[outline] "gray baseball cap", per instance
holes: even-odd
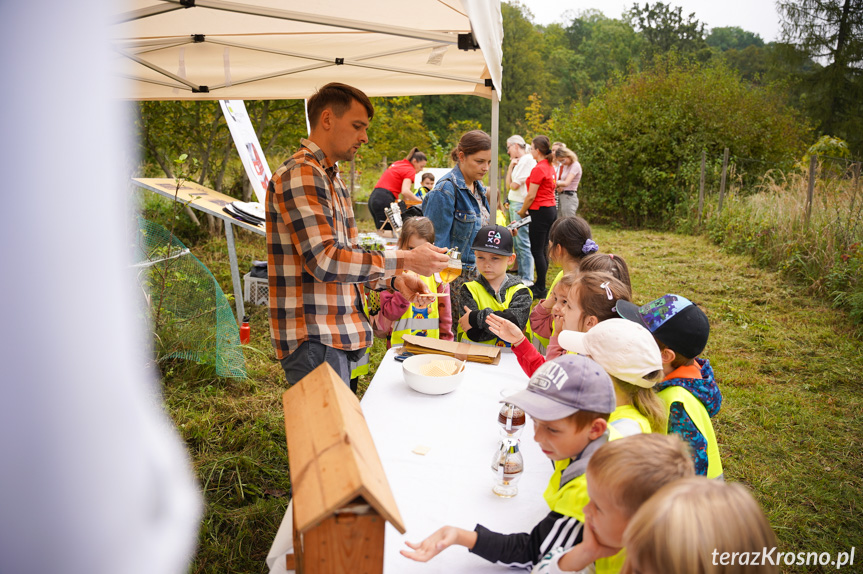
[[[552,421],[562,419],[582,410],[611,414],[616,407],[616,399],[613,384],[609,376],[598,363],[582,355],[567,354],[548,361],[538,368],[530,379],[527,389],[510,396],[500,402],[514,404],[536,419],[544,421]]]

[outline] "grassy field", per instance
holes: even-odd
[[[742,482],[752,489],[778,535],[781,552],[838,552],[857,546],[857,562],[863,561],[863,449],[863,352],[847,316],[779,279],[778,275],[757,269],[743,256],[725,254],[705,238],[646,231],[626,231],[599,227],[593,231],[602,251],[624,256],[630,267],[636,302],[642,303],[671,291],[686,296],[704,307],[711,321],[711,338],[704,355],[711,361],[724,397],[721,413],[714,419],[727,479]],[[199,549],[189,572],[266,572],[265,556],[287,505],[290,487],[280,397],[286,385],[268,338],[266,309],[251,306],[252,342],[245,350],[249,379],[241,381],[216,379],[208,369],[180,362],[162,364],[165,403],[188,447],[206,500],[206,513],[200,529]],[[225,242],[223,237],[201,243],[192,249],[229,292],[231,283]],[[236,242],[242,269],[266,254],[263,238],[242,234]],[[787,572],[826,571],[816,566],[782,570]],[[372,359],[383,353],[383,343],[376,341]],[[360,384],[364,390],[373,373]]]

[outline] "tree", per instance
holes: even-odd
[[[548,92],[551,78],[547,68],[548,56],[542,53],[544,44],[542,32],[532,23],[532,16],[528,9],[518,3],[510,4],[505,2],[501,4],[504,32],[502,61],[503,65],[503,98],[500,108],[501,144],[505,144],[505,139],[509,135],[523,131],[524,110],[528,103],[530,95],[537,94],[544,100],[548,100]]]
[[[863,153],[863,70],[863,0],[779,0],[778,9],[782,19],[783,39],[796,45],[817,62],[822,63],[823,67],[803,76],[803,80],[815,97],[809,99],[808,112],[818,123],[818,133],[841,136],[848,141],[855,153]]]
[[[741,51],[750,46],[760,47],[764,46],[764,42],[760,35],[752,32],[746,31],[739,27],[718,27],[712,29],[710,33],[706,38],[706,43],[711,47],[716,48],[723,52],[733,49]]]
[[[636,225],[668,222],[678,205],[686,199],[697,181],[702,150],[706,150],[708,157],[720,158],[725,146],[736,156],[759,160],[755,165],[773,167],[785,165],[791,167],[805,148],[808,132],[806,124],[784,101],[784,95],[771,86],[752,87],[720,61],[702,64],[672,54],[658,59],[652,67],[642,72],[635,72],[611,85],[585,106],[577,103],[570,108],[556,111],[551,118],[551,138],[566,142],[577,153],[584,168],[582,204],[590,217],[602,217]]]
[[[764,78],[770,74],[773,69],[771,55],[771,47],[751,44],[742,49],[731,48],[722,52],[721,57],[733,68],[739,72],[744,79],[751,82],[759,82]]]
[[[640,54],[644,48],[644,40],[635,31],[629,23],[621,20],[602,17],[595,20],[591,29],[590,34],[581,45],[581,52],[586,63],[586,71],[590,84],[587,94],[591,97],[600,91],[614,76],[623,75],[633,68],[637,69],[640,64]]]
[[[704,38],[704,31],[705,25],[697,20],[694,13],[689,14],[687,18],[683,17],[681,7],[674,7],[660,2],[656,2],[652,5],[646,2],[643,8],[636,3],[627,13],[631,25],[642,34],[646,42],[645,55],[647,60],[652,60],[655,55],[664,54],[673,49],[679,53],[691,57],[695,57],[703,61],[709,58],[709,50]]]
[[[218,102],[212,101],[149,101],[135,104],[135,122],[142,159],[137,171],[147,177],[175,177],[172,159],[184,154],[198,162],[199,169],[195,178],[198,183],[245,201],[251,200],[252,191]],[[297,100],[280,101],[246,101],[248,112],[270,166],[273,170],[298,147],[299,139],[305,135],[304,111],[302,102]],[[210,232],[218,231],[219,221],[208,215]],[[187,207],[186,214],[197,224],[197,218],[192,210]]]

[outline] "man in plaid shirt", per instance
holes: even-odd
[[[427,276],[444,269],[449,261],[444,249],[427,244],[410,251],[367,251],[358,247],[358,235],[350,195],[339,175],[337,161],[350,161],[367,138],[367,129],[375,111],[368,97],[358,89],[340,83],[329,83],[308,99],[307,110],[311,131],[309,138],[302,140],[300,149],[273,174],[266,197],[266,228],[268,248],[268,278],[271,339],[290,385],[294,384],[323,362],[329,363],[348,385],[350,381],[349,362],[360,358],[372,341],[371,327],[363,309],[361,293],[364,283],[373,288],[393,288],[411,301],[429,293],[428,286],[414,274],[401,274],[406,270]]]

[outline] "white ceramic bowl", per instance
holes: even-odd
[[[404,378],[409,387],[421,393],[433,395],[439,395],[451,392],[457,388],[464,376],[465,368],[455,375],[439,377],[428,376],[421,374],[421,367],[427,363],[439,360],[445,360],[456,361],[453,357],[436,354],[421,354],[407,358],[402,364]]]

